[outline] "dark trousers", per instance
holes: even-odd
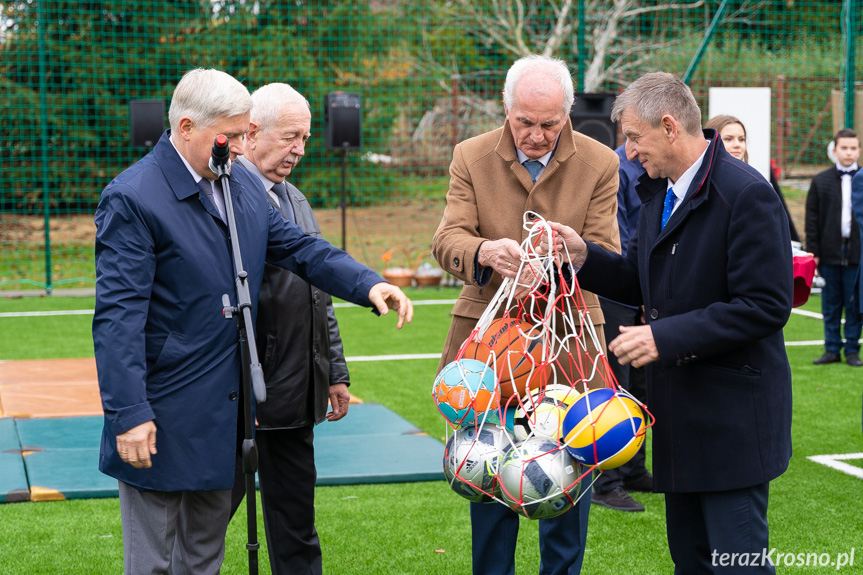
[[[603,471],[594,482],[593,489],[600,494],[608,493],[618,487],[622,487],[625,481],[640,479],[649,472],[646,467],[645,443],[639,449],[630,461],[620,467]],[[604,329],[606,343],[610,342],[620,334],[619,326],[643,325],[641,318],[641,309],[629,307],[600,297],[600,302],[605,320]],[[646,386],[644,369],[620,364],[613,353],[608,353],[608,361],[612,371],[620,387],[628,391],[640,401],[646,402]]]
[[[470,503],[472,538],[473,575],[515,575],[515,554],[520,516],[502,503]],[[578,575],[581,571],[587,534],[591,493],[588,486],[586,492],[574,508],[555,518],[539,520],[539,543],[541,556],[540,575]],[[587,477],[582,483],[590,482]]]
[[[265,530],[271,568],[273,575],[318,575],[322,573],[322,559],[319,539],[314,524],[315,515],[314,502],[316,471],[314,460],[313,425],[300,428],[280,430],[257,430],[255,436],[259,454],[259,479]],[[242,464],[238,463],[233,492],[231,514],[237,510],[245,495],[245,487]]]
[[[228,504],[231,493],[227,490],[171,492],[153,491],[141,491],[119,480],[118,484],[123,536],[124,575],[184,575],[188,574],[217,575],[222,564],[225,550],[225,537],[228,524]]]
[[[843,347],[842,328],[841,322],[844,308],[845,316],[844,335],[845,341],[844,346],[845,356],[852,353],[859,353],[860,347],[859,341],[863,324],[856,300],[855,289],[858,272],[858,266],[841,266],[819,265],[819,273],[825,282],[821,295],[826,350],[839,355]]]
[[[699,493],[666,493],[667,534],[670,553],[675,565],[674,575],[698,575],[702,574],[727,575],[742,573],[747,575],[764,574],[774,574],[775,570],[769,561],[764,561],[764,552],[770,553],[767,514],[769,482],[751,487],[732,491]]]

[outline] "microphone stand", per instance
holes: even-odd
[[[223,193],[236,276],[237,307],[231,306],[228,293],[222,296],[224,317],[229,320],[237,314],[238,336],[241,353],[243,394],[244,439],[242,445],[242,462],[245,479],[248,537],[246,547],[249,554],[249,575],[258,575],[258,551],[261,545],[257,540],[255,474],[258,468],[258,454],[254,436],[254,422],[252,410],[252,390],[254,386],[254,396],[258,402],[264,402],[266,398],[266,391],[262,368],[258,358],[251,312],[252,307],[247,273],[243,268],[235,218],[230,191],[230,162],[226,136],[220,135],[216,137],[210,167],[219,178]]]

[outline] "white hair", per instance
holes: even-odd
[[[279,121],[283,108],[287,104],[295,104],[304,103],[307,108],[312,109],[307,99],[290,85],[283,83],[271,83],[257,89],[251,96],[253,103],[250,120],[259,126],[262,131],[266,131]]]
[[[178,130],[181,118],[188,117],[199,127],[203,128],[211,126],[222,118],[229,118],[248,113],[252,107],[252,100],[247,89],[237,80],[225,72],[213,69],[196,68],[187,72],[176,86],[172,96],[169,112],[169,120],[172,130]]]
[[[563,103],[564,111],[568,114],[574,101],[574,88],[571,74],[567,65],[563,60],[556,59],[541,55],[530,55],[521,58],[514,63],[507,72],[503,94],[503,101],[508,109],[513,109],[516,99],[516,94],[519,83],[528,72],[540,72],[555,80],[559,84],[563,94]]]

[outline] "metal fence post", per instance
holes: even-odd
[[[856,5],[859,0],[845,0],[845,7],[846,50],[845,61],[845,86],[844,127],[854,130],[855,78],[855,44],[857,23],[856,20]]]
[[[46,295],[50,295],[52,290],[51,250],[50,235],[50,196],[48,162],[49,155],[48,142],[47,97],[47,63],[46,47],[47,19],[45,13],[44,0],[38,0],[37,12],[38,16],[38,53],[40,76],[39,81],[40,103],[40,122],[41,136],[40,140],[42,163],[42,192],[44,220],[45,255],[45,285]]]

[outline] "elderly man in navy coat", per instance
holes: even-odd
[[[561,246],[565,241],[581,287],[618,301],[645,305],[647,325],[624,328],[608,347],[623,363],[646,367],[648,404],[656,418],[653,434],[654,491],[665,492],[668,540],[676,574],[725,573],[773,573],[766,520],[769,482],[786,471],[791,454],[791,376],[782,333],[792,305],[792,258],[788,224],[781,202],[770,185],[748,165],[729,156],[714,130],[700,130],[701,112],[688,87],[673,75],[657,71],[634,81],[615,102],[611,117],[621,122],[628,157],[639,159],[646,171],[637,189],[642,201],[636,236],[624,257],[581,239],[572,229],[554,223]]]
[[[151,153],[118,176],[103,191],[96,214],[96,306],[93,327],[94,345],[105,420],[99,465],[101,472],[118,479],[124,540],[125,573],[218,573],[222,561],[234,474],[241,367],[236,324],[223,318],[222,294],[228,294],[236,306],[235,274],[221,188],[208,164],[215,135],[223,134],[229,138],[232,159],[242,154],[252,101],[246,88],[228,74],[215,70],[196,69],[187,73],[174,90],[169,115],[171,130],[164,134]],[[257,179],[236,162],[230,173],[230,190],[244,266],[248,274],[254,312],[266,262],[286,268],[331,294],[387,314],[388,307],[399,311],[398,327],[412,318],[412,305],[400,290],[328,243],[303,233],[269,205]]]

